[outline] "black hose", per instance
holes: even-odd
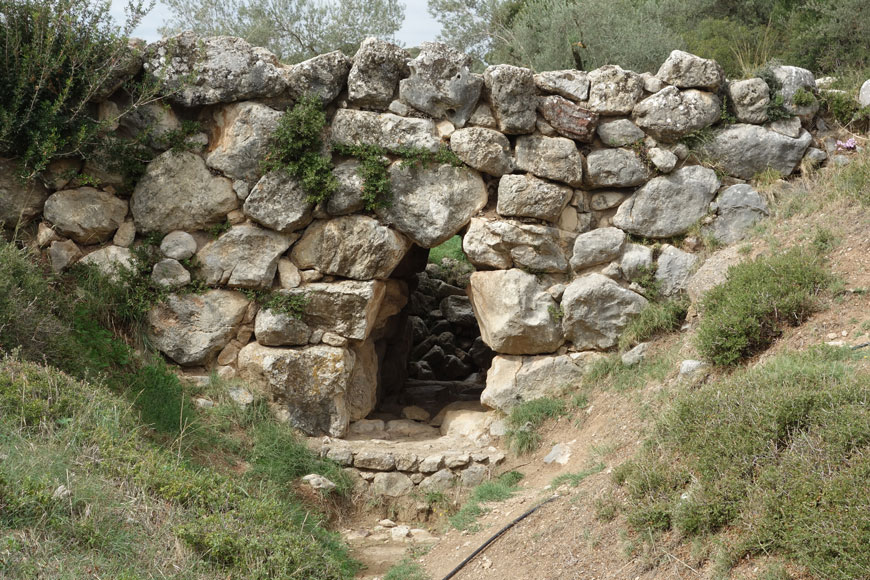
[[[561,496],[555,495],[527,511],[505,526],[490,538],[466,558],[455,568],[442,579],[448,580],[454,576],[481,552],[516,524],[524,519],[546,504],[560,497]]]

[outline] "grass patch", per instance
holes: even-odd
[[[546,419],[559,417],[567,413],[567,406],[565,401],[545,397],[524,402],[514,407],[510,412],[507,418],[508,427],[506,437],[510,448],[520,455],[530,453],[538,449],[542,441],[542,437],[538,430]]]
[[[678,330],[685,319],[689,305],[689,300],[683,296],[657,302],[651,302],[641,311],[640,315],[631,320],[619,338],[619,350],[624,351],[639,343],[646,341],[658,335],[673,331]]]
[[[82,383],[59,371],[6,356],[0,360],[0,486],[0,542],[3,547],[4,571],[12,577],[28,577],[34,574],[57,578],[89,577],[94,569],[113,578],[188,577],[297,578],[299,569],[310,579],[350,579],[357,570],[337,536],[323,530],[322,517],[303,506],[283,486],[262,477],[228,477],[208,468],[194,466],[178,454],[149,441],[128,403],[101,384]]]
[[[796,249],[781,254],[759,258],[729,268],[727,281],[708,292],[702,303],[703,317],[698,329],[696,345],[701,355],[719,365],[733,365],[768,347],[786,324],[798,325],[816,308],[816,297],[829,282],[830,278],[817,255]]]
[[[495,480],[485,482],[474,488],[466,504],[455,514],[449,517],[448,521],[456,530],[468,530],[472,531],[477,530],[476,519],[490,510],[481,505],[482,503],[503,501],[511,497],[518,489],[519,482],[524,477],[520,472],[512,471],[503,474]]]
[[[842,579],[863,577],[870,568],[870,518],[866,510],[866,491],[870,482],[870,371],[866,363],[849,350],[826,347],[780,355],[753,369],[741,370],[724,379],[678,395],[671,408],[658,421],[655,433],[638,458],[614,470],[614,480],[625,487],[631,499],[627,520],[636,531],[675,529],[688,538],[704,538],[725,528],[738,535],[738,553],[730,555],[733,563],[746,554],[762,553],[785,556],[820,578]]]
[[[383,578],[383,580],[429,580],[429,576],[425,572],[422,566],[407,556],[397,564],[390,568]]]
[[[678,359],[672,350],[655,356],[647,356],[639,364],[628,366],[622,363],[620,355],[616,354],[606,356],[594,362],[586,375],[582,378],[581,387],[585,389],[597,388],[602,389],[610,389],[620,392],[640,389],[650,381],[663,381],[674,367]]]
[[[430,249],[428,259],[429,263],[439,264],[440,265],[445,258],[449,258],[458,262],[469,262],[462,248],[462,236],[456,235],[446,241],[438,246]]]
[[[584,480],[590,476],[601,472],[606,466],[602,463],[598,463],[587,469],[585,469],[575,473],[568,473],[562,474],[553,479],[551,486],[555,488],[565,484],[576,487]]]

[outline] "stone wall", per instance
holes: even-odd
[[[614,347],[623,328],[647,304],[637,280],[653,273],[665,295],[681,292],[696,261],[690,235],[678,249],[672,241],[694,229],[730,243],[767,212],[764,199],[744,181],[769,168],[788,176],[806,159],[821,164],[827,155],[808,130],[816,129],[816,106],[795,106],[790,100],[801,89],[818,92],[811,72],[785,65],[774,69],[789,117],[768,123],[769,88],[762,78],[728,82],[718,64],[675,50],[654,76],[608,66],[592,71],[533,71],[504,64],[473,74],[470,58],[438,43],[425,43],[416,59],[397,46],[369,38],[353,58],[336,51],[293,66],[281,65],[269,52],[229,37],[199,39],[189,33],[147,47],[139,73],[164,79],[165,99],[119,120],[116,133],[128,137],[149,128],[150,146],[159,152],[128,197],[120,193],[120,178],[90,159],[54,162],[38,186],[24,191],[12,181],[7,161],[0,160],[0,216],[9,224],[20,216],[40,227],[36,239],[58,271],[78,260],[109,270],[129,264],[132,248],[150,234],[164,235],[152,279],[175,292],[147,315],[146,333],[153,346],[181,367],[239,377],[269,397],[278,413],[309,434],[345,435],[349,424],[370,414],[385,389],[394,391],[405,379],[414,330],[406,305],[429,249],[460,233],[465,253],[476,268],[466,291],[484,343],[496,353],[481,402],[502,410],[575,381],[598,351]],[[327,106],[329,143],[421,148],[431,152],[448,145],[465,164],[406,167],[393,158],[389,171],[393,194],[390,206],[365,212],[357,159],[333,155],[339,190],[328,202],[312,204],[296,181],[280,173],[262,174],[261,161],[282,112],[304,95],[316,95]],[[299,320],[249,302],[242,289],[269,290],[308,300]],[[185,120],[199,120],[203,131],[188,138],[188,151],[173,152],[162,138]],[[124,94],[117,93],[97,106],[107,119],[124,102]],[[629,238],[665,242],[660,252]],[[737,122],[723,123],[725,102]],[[183,292],[195,281],[205,292]]]

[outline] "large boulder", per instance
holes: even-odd
[[[246,198],[243,207],[243,211],[245,215],[264,226],[277,231],[287,233],[298,230],[306,226],[312,221],[314,204],[308,200],[308,196],[297,179],[282,171],[272,171],[263,176],[257,183]]]
[[[216,136],[213,140],[211,150],[205,159],[207,165],[229,177],[254,182],[262,175],[260,164],[268,152],[269,141],[282,115],[280,112],[260,103],[242,102],[225,106],[215,111],[214,116]]]
[[[513,168],[510,142],[501,132],[477,126],[456,130],[450,137],[451,148],[464,163],[481,172],[498,177],[511,172]]]
[[[472,264],[480,268],[508,269],[513,267],[527,269],[531,271],[554,273],[567,272],[569,268],[569,261],[576,234],[555,228],[534,224],[525,224],[508,220],[492,220],[481,218],[473,218],[463,239],[463,250]]]
[[[717,215],[715,221],[705,230],[722,244],[730,244],[742,239],[753,225],[769,214],[766,200],[748,184],[737,184],[728,188],[719,195],[715,203]]]
[[[188,107],[279,96],[287,90],[289,68],[279,63],[277,57],[265,49],[253,47],[243,39],[228,36],[200,37],[189,30],[176,36],[156,42],[148,46],[144,67],[149,76],[160,80],[163,91],[169,100]]]
[[[573,195],[573,190],[569,187],[549,182],[535,177],[529,174],[520,175],[505,175],[499,180],[498,191],[497,211],[499,215],[504,216],[530,217],[558,223],[560,215]]]
[[[48,191],[40,180],[35,180],[25,183],[18,178],[19,167],[17,161],[0,158],[0,228],[14,228],[20,224],[25,224],[42,211],[45,202],[49,195]]]
[[[302,269],[316,269],[326,274],[361,280],[388,278],[410,248],[411,243],[405,236],[381,224],[370,216],[354,215],[315,222],[306,229],[302,237],[294,246],[291,256],[295,264]]]
[[[78,262],[84,265],[92,266],[104,275],[115,281],[120,281],[122,270],[133,270],[133,257],[132,253],[129,249],[112,245],[108,245],[90,253]]]
[[[289,247],[296,237],[249,225],[241,225],[233,227],[216,240],[205,245],[197,254],[200,275],[207,285],[225,285],[235,288],[270,288],[274,280],[279,258]]]
[[[336,164],[333,171],[338,183],[338,187],[328,200],[326,206],[327,213],[333,216],[340,216],[354,213],[364,210],[366,203],[363,194],[364,181],[361,172],[359,160],[352,158]]]
[[[191,366],[207,364],[234,338],[248,308],[249,303],[242,294],[233,291],[211,290],[203,294],[170,295],[167,299],[150,310],[146,317],[146,336],[154,347],[180,365]]]
[[[476,272],[471,275],[468,291],[476,317],[480,324],[481,335],[485,343],[499,354],[540,354],[553,352],[561,346],[564,340],[556,315],[558,305],[538,282],[534,275],[515,269],[501,271]]]
[[[606,349],[616,345],[620,334],[634,316],[638,315],[647,304],[647,300],[638,294],[624,288],[609,278],[600,274],[589,274],[575,280],[566,288],[561,300],[561,308],[563,313],[562,324],[565,336],[577,349]]]
[[[240,378],[250,386],[261,391],[286,410],[291,425],[312,436],[326,434],[336,437],[344,437],[350,421],[345,396],[355,362],[354,354],[347,349],[320,345],[297,348],[277,348],[251,343],[240,350],[237,361]]]
[[[635,105],[642,95],[644,86],[643,80],[638,74],[615,65],[607,65],[587,73],[590,84],[589,98],[588,105],[591,110],[602,115],[622,115],[631,113]]]
[[[696,88],[714,92],[725,82],[725,74],[722,68],[715,60],[702,58],[680,50],[673,50],[655,76],[667,84],[683,89],[688,88]]]
[[[536,93],[533,72],[529,69],[505,64],[489,66],[484,73],[483,77],[489,96],[491,107],[500,131],[507,134],[524,134],[534,132],[536,120]]]
[[[284,313],[267,308],[261,308],[257,313],[255,320],[254,333],[257,342],[264,346],[295,346],[308,344],[312,331],[302,320]]]
[[[592,187],[631,187],[639,185],[647,181],[651,174],[650,170],[634,151],[617,147],[616,149],[601,149],[590,152],[587,156],[587,179]]]
[[[336,113],[331,126],[331,139],[334,143],[346,145],[373,145],[389,149],[408,147],[420,148],[430,152],[437,152],[440,146],[440,140],[434,121],[429,119],[407,118],[387,113],[383,114],[347,109],[339,109]]]
[[[287,76],[290,93],[297,98],[304,96],[319,98],[322,103],[327,104],[340,94],[346,83],[352,62],[350,58],[339,51],[335,51],[317,56],[292,66]]]
[[[374,37],[364,39],[353,59],[353,64],[348,77],[348,98],[354,105],[382,108],[387,108],[398,88],[399,81],[410,74],[408,63],[410,56],[405,50],[396,45]]]
[[[304,305],[300,319],[312,329],[336,334],[350,340],[359,341],[365,340],[376,326],[379,314],[386,295],[386,284],[381,281],[343,281],[330,283],[312,283],[296,288],[277,291],[283,295],[299,298]]]
[[[710,202],[713,198],[719,186],[719,181],[713,170],[700,166],[686,166],[667,176],[658,177],[651,180],[620,205],[613,219],[613,225],[627,232],[645,237],[666,238],[684,233],[708,212]]]
[[[54,192],[46,201],[44,208],[44,217],[54,225],[54,229],[61,234],[70,238],[81,244],[94,244],[103,242],[109,239],[123,222],[128,210],[127,202],[116,197],[112,194],[89,187]]]
[[[486,205],[488,198],[487,189],[480,175],[471,169],[446,165],[416,166],[408,167],[397,161],[390,167],[389,172],[393,195],[390,206],[376,209],[380,219],[391,224],[417,244],[426,248],[432,248],[446,241],[464,227],[474,215]]]
[[[229,179],[212,175],[202,158],[193,153],[169,151],[160,155],[148,165],[144,175],[137,184],[130,202],[130,209],[139,232],[169,232],[175,230],[199,230],[223,221],[228,213],[238,207],[238,201]]]
[[[481,394],[481,403],[508,414],[513,407],[525,402],[545,397],[557,397],[563,395],[565,390],[578,384],[587,371],[589,363],[602,356],[589,353],[573,353],[569,355],[547,356],[514,356],[496,355],[487,374],[486,388]]]
[[[668,142],[674,142],[689,133],[708,127],[720,119],[721,113],[721,102],[717,96],[708,92],[692,89],[682,91],[672,86],[667,87],[638,103],[634,109],[633,118],[636,125],[657,139]]]
[[[597,131],[598,135],[604,144],[610,147],[621,147],[632,144],[644,139],[645,133],[632,122],[628,119],[616,119],[607,121],[598,124]]]
[[[769,86],[761,77],[729,82],[727,89],[727,93],[731,106],[738,121],[744,123],[760,124],[768,121],[767,108],[770,102]]]
[[[806,131],[801,131],[799,137],[792,138],[761,126],[745,124],[735,124],[716,131],[713,139],[702,146],[702,153],[706,155],[727,174],[743,179],[750,179],[759,173],[769,169],[774,169],[784,176],[790,175],[800,163],[805,152],[812,142],[812,136]]]
[[[472,62],[471,57],[442,43],[425,42],[420,45],[420,52],[417,57],[409,62],[411,74],[409,78],[401,80],[399,84],[401,100],[413,107],[430,115],[435,118],[448,118],[456,127],[463,127],[475,110],[484,82],[481,76],[471,72]]]
[[[570,100],[578,102],[582,102],[588,100],[590,83],[586,72],[574,70],[561,70],[557,71],[545,71],[534,75],[534,80],[537,87],[541,92],[555,94]]]
[[[575,187],[580,187],[583,182],[583,157],[573,140],[561,137],[546,137],[538,135],[518,137],[516,144],[516,164],[517,168],[531,173],[537,176],[563,182]]]
[[[591,142],[594,138],[599,118],[598,114],[581,107],[569,100],[559,96],[538,97],[537,104],[537,109],[554,130],[562,136],[582,142]]]
[[[627,236],[621,229],[611,227],[596,229],[578,236],[575,241],[572,256],[570,263],[573,270],[579,271],[592,266],[612,261],[620,257]]]

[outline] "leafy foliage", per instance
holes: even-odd
[[[256,46],[265,46],[285,61],[295,63],[335,50],[342,50],[345,54],[353,55],[362,41],[369,36],[390,39],[399,30],[404,19],[404,5],[398,0],[346,0],[342,1],[292,0],[166,0],[166,4],[173,14],[169,22],[161,31],[164,35],[190,29],[204,36],[230,35],[244,38]]]
[[[698,329],[696,344],[700,353],[716,364],[732,365],[767,347],[779,333],[782,325],[800,323],[813,311],[817,294],[827,285],[829,277],[817,256],[797,249],[779,255],[764,257],[729,268],[727,281],[708,292],[702,303],[703,317]]]
[[[321,101],[315,97],[303,97],[290,109],[285,112],[271,137],[269,150],[262,164],[265,171],[284,171],[301,182],[302,187],[311,202],[319,202],[327,200],[337,189],[339,183],[332,172],[331,159],[321,153],[322,144],[322,133],[326,124],[326,118]]]
[[[17,0],[0,3],[3,25],[0,29],[0,49],[4,55],[0,62],[0,155],[20,158],[23,178],[31,179],[46,167],[53,159],[92,151],[101,141],[106,123],[97,122],[89,103],[109,87],[115,68],[131,57],[127,37],[147,11],[142,0],[134,0],[128,7],[128,17],[123,29],[115,28],[109,12],[111,3],[107,1],[67,0]],[[154,94],[155,87],[127,84],[133,96],[133,107]]]

